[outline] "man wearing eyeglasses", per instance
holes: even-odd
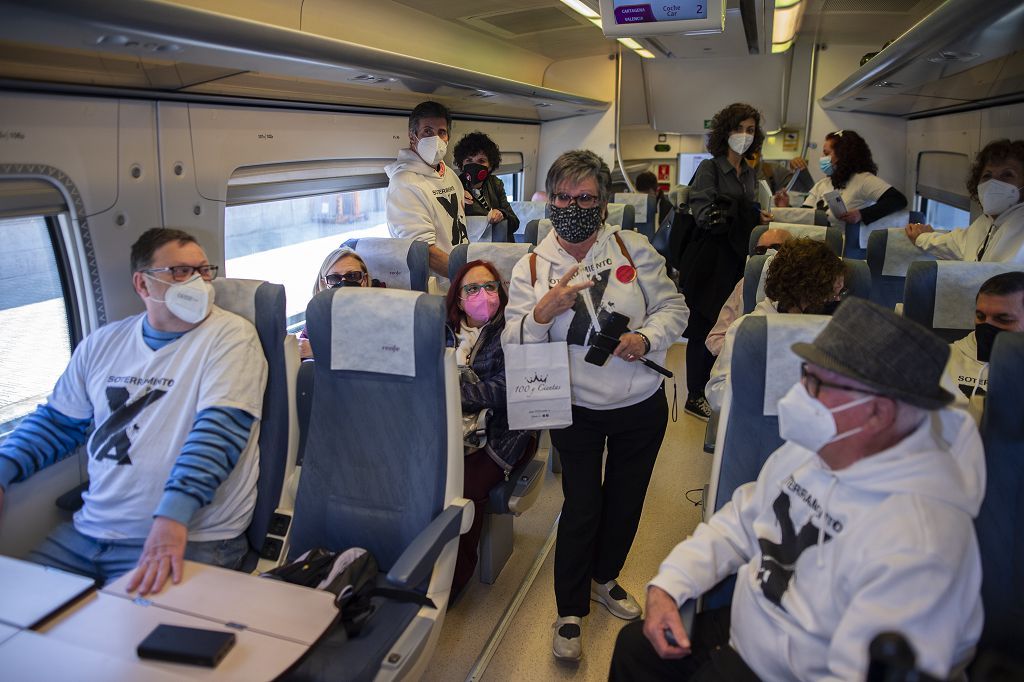
[[[793,344],[792,351],[805,362],[801,379],[778,403],[779,434],[786,442],[767,459],[756,481],[739,486],[728,503],[671,552],[648,587],[645,623],[627,626],[618,636],[610,680],[848,680],[865,678],[869,645],[878,632],[902,632],[916,652],[918,668],[935,677],[948,680],[951,669],[969,660],[982,628],[980,556],[973,524],[985,491],[983,443],[969,414],[949,407],[954,397],[940,386],[949,349],[943,341],[924,328],[864,299],[848,298],[813,342]],[[698,613],[691,632],[685,631],[677,609],[736,572],[731,608]]]
[[[214,306],[211,282],[219,272],[192,236],[180,230],[157,228],[146,231],[131,248],[132,282],[146,312],[105,325],[80,342],[47,402],[26,418],[0,447],[0,491],[86,446],[90,484],[73,522],[61,525],[28,556],[31,560],[106,581],[135,568],[129,589],[144,594],[159,591],[169,578],[180,582],[184,558],[236,568],[248,549],[245,533],[255,504],[258,463],[257,442],[267,367],[255,329],[247,320]]]

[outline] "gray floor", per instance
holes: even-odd
[[[677,345],[670,351],[668,365],[675,372],[679,393],[679,422],[670,422],[646,499],[644,512],[633,548],[618,582],[641,600],[645,583],[655,574],[662,559],[676,543],[693,530],[700,518],[700,510],[685,498],[686,491],[703,487],[710,473],[711,457],[701,451],[705,424],[681,412],[685,397],[684,346]],[[559,478],[548,471],[539,503],[516,521],[516,551],[494,586],[473,582],[446,618],[439,644],[424,680],[445,681],[465,680],[502,619],[552,529],[562,501]],[[551,656],[551,626],[556,617],[552,585],[554,552],[550,551],[481,678],[487,682],[573,679],[583,681],[606,680],[615,637],[624,623],[595,603],[583,626],[584,659],[577,665],[560,664]],[[669,381],[668,392],[671,401],[672,387]]]

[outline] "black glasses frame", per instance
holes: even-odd
[[[159,268],[150,268],[140,271],[149,274],[162,273],[166,272],[171,274],[172,278],[175,282],[184,282],[191,278],[193,274],[198,273],[203,280],[208,281],[215,280],[219,271],[219,266],[215,265],[189,266],[191,265],[179,265]]]

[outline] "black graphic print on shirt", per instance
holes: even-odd
[[[598,331],[593,329],[593,322],[588,310],[586,303],[582,297],[590,294],[595,312],[599,315],[605,309],[613,310],[614,304],[609,302],[606,306],[604,300],[605,294],[611,274],[611,268],[599,272],[592,278],[594,282],[593,287],[579,291],[573,308],[574,314],[567,333],[566,341],[568,345],[586,346],[590,333]]]
[[[131,443],[128,433],[130,425],[142,412],[145,408],[161,399],[168,392],[164,390],[149,390],[133,402],[128,403],[129,393],[127,388],[107,386],[106,397],[111,414],[103,424],[98,427],[90,439],[88,449],[89,456],[97,460],[114,459],[118,465],[128,465],[132,464],[129,454]]]
[[[447,198],[440,196],[436,196],[437,201],[441,204],[452,219],[451,233],[452,235],[452,246],[457,245],[469,240],[466,225],[459,218],[459,212],[458,212],[460,197],[453,193]]]
[[[982,397],[986,396],[987,392],[986,388],[982,387],[977,387],[973,384],[963,383],[959,383],[958,386],[965,397],[969,399],[973,396]]]
[[[763,592],[768,600],[785,610],[781,600],[795,573],[795,567],[798,559],[804,551],[818,543],[819,530],[809,519],[797,533],[790,515],[791,498],[785,492],[781,492],[772,505],[781,533],[781,542],[777,543],[761,538],[758,541],[762,554],[761,565],[757,573],[757,577]],[[823,537],[823,543],[829,542],[833,537],[826,532]]]

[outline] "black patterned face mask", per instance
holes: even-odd
[[[575,202],[564,208],[559,208],[553,205],[549,205],[550,218],[554,229],[558,236],[570,243],[579,243],[584,241],[595,233],[602,223],[601,209],[600,205],[585,209],[580,208]]]

